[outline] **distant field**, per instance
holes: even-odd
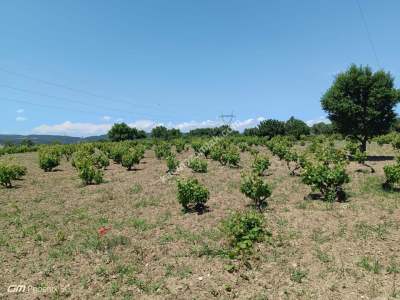
[[[374,158],[368,162],[377,170],[371,175],[367,169],[353,162],[347,168],[352,181],[345,187],[349,197],[346,203],[329,203],[318,200],[303,200],[311,191],[298,176],[289,176],[285,163],[272,156],[264,146],[258,148],[269,155],[272,164],[265,179],[272,187],[272,195],[265,210],[266,226],[272,235],[264,241],[255,245],[254,253],[245,260],[227,258],[220,254],[227,246],[227,241],[219,229],[221,223],[231,212],[246,209],[251,202],[239,190],[241,171],[249,169],[251,155],[247,152],[241,153],[240,168],[229,168],[209,159],[208,173],[198,174],[185,167],[179,168],[176,175],[167,175],[165,161],[156,159],[153,150],[147,150],[144,158],[135,171],[128,171],[119,165],[111,163],[105,172],[105,184],[83,186],[71,164],[64,160],[55,171],[46,173],[38,167],[36,152],[12,155],[18,162],[27,167],[28,174],[11,189],[0,188],[0,293],[7,298],[7,288],[14,284],[32,285],[43,291],[35,295],[41,298],[109,299],[231,299],[368,299],[400,298],[400,193],[384,191],[381,186],[384,181],[383,166],[390,163],[394,153],[389,146],[380,147],[373,143],[367,151]],[[190,176],[198,178],[210,191],[209,210],[202,214],[183,213],[177,200],[175,178]],[[190,151],[176,155],[180,162],[194,153]],[[102,236],[98,235],[98,229],[103,226],[109,231]],[[53,288],[58,291],[45,292],[45,288]],[[35,298],[31,294],[20,297]]]

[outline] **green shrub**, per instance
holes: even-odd
[[[259,155],[255,156],[255,157],[251,167],[254,173],[255,173],[260,176],[263,176],[265,172],[269,168],[270,164],[269,158],[265,156],[257,156]]]
[[[236,167],[239,165],[240,159],[240,154],[237,148],[233,146],[230,146],[229,148],[222,152],[222,154],[220,158],[220,163],[223,165],[227,165],[231,167]]]
[[[112,145],[111,150],[110,148],[109,156],[115,163],[120,164],[122,163],[122,157],[124,154],[129,148],[129,146],[128,145],[121,142],[120,143],[116,143]]]
[[[194,158],[189,159],[187,163],[187,166],[195,172],[200,173],[206,173],[208,168],[207,161],[204,160],[198,157],[194,157]]]
[[[185,180],[181,180],[181,179],[177,181],[177,189],[178,187],[177,197],[179,202],[182,206],[186,212],[191,207],[198,211],[201,211],[204,207],[205,204],[209,198],[209,193],[208,189],[198,182],[198,180],[194,178],[190,178]]]
[[[3,162],[0,162],[0,184],[8,188],[13,186],[12,185],[12,181],[15,180],[21,179],[22,177],[26,175],[26,168],[22,166],[15,164]]]
[[[267,205],[266,199],[271,196],[271,190],[268,184],[262,180],[262,178],[255,174],[246,175],[243,173],[240,190],[244,195],[253,200],[255,207],[260,210]]]
[[[106,169],[109,165],[110,164],[109,159],[105,153],[100,150],[96,148],[91,156],[94,164],[98,169]]]
[[[397,162],[397,164],[384,166],[384,171],[386,178],[386,182],[384,183],[384,187],[389,188],[393,188],[398,184],[400,184],[400,157],[398,157]]]
[[[52,170],[60,164],[61,155],[59,151],[57,149],[53,148],[42,148],[39,152],[39,166],[46,172],[52,171]]]
[[[192,140],[191,146],[194,151],[196,155],[200,154],[200,151],[203,145],[203,143],[201,141],[197,140],[193,141]]]
[[[364,150],[364,152],[360,150],[360,145],[357,144],[357,143],[350,141],[348,141],[345,147],[345,148],[348,152],[348,154],[349,158],[358,162],[358,163],[370,168],[372,174],[373,173],[375,172],[374,168],[366,163],[368,157],[366,152]]]
[[[305,157],[290,149],[285,153],[285,154],[283,158],[285,161],[289,170],[289,174],[292,176],[296,175],[297,174],[296,171],[304,167],[305,163]]]
[[[130,148],[122,155],[122,159],[121,163],[123,167],[127,168],[127,170],[131,170],[133,166],[139,164],[141,159],[141,152],[139,151],[135,148]]]
[[[230,245],[232,248],[230,255],[232,258],[240,254],[245,254],[251,251],[254,243],[262,241],[267,235],[271,234],[264,229],[264,219],[263,215],[254,211],[248,211],[244,212],[238,212],[231,215],[227,220],[223,221],[222,226],[222,230],[227,236],[229,240]]]
[[[250,147],[248,145],[246,142],[241,142],[237,144],[239,145],[238,146],[241,152],[243,152],[248,151]]]
[[[170,154],[166,159],[167,166],[168,170],[167,172],[170,174],[173,174],[177,169],[179,165],[179,162],[175,156],[175,155]]]
[[[88,185],[93,183],[98,184],[99,184],[104,181],[103,180],[103,173],[101,170],[97,169],[89,157],[85,158],[87,159],[83,159],[79,162],[78,169],[79,176],[82,180],[84,184]]]
[[[154,148],[154,150],[155,154],[158,159],[166,158],[171,155],[171,145],[167,143],[163,142],[162,143],[156,144]]]
[[[179,139],[175,141],[175,145],[176,151],[177,153],[181,153],[185,150],[185,146],[186,144],[184,140]]]
[[[337,199],[341,201],[345,199],[345,194],[342,186],[350,181],[349,177],[346,172],[345,167],[343,163],[332,164],[320,163],[315,164],[307,163],[301,175],[303,183],[310,185],[313,191],[318,190],[321,194],[324,200],[332,202]]]

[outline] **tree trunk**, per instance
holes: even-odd
[[[366,137],[362,139],[360,147],[360,151],[365,152],[366,152],[367,148],[367,143],[368,139]]]

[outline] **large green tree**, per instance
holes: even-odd
[[[310,129],[309,127],[304,121],[297,119],[292,116],[289,120],[286,121],[285,126],[285,134],[293,136],[297,139],[299,139],[301,135],[309,135],[310,133]]]
[[[259,125],[257,127],[259,137],[260,136],[273,138],[272,137],[279,135],[284,135],[285,133],[285,122],[273,119],[269,119],[267,120],[261,121]]]
[[[144,131],[129,127],[126,123],[115,123],[109,131],[108,136],[111,141],[116,141],[131,140],[140,138],[144,138],[146,137],[146,133]]]
[[[399,91],[394,88],[394,80],[390,73],[382,71],[373,72],[369,67],[351,65],[347,71],[338,74],[335,79],[333,84],[323,96],[321,102],[323,109],[328,113],[328,117],[332,122],[338,132],[358,140],[361,144],[360,149],[365,152],[367,143],[371,137],[388,132],[396,119],[395,107],[399,100]]]

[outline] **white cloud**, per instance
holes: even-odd
[[[328,124],[331,123],[329,119],[328,119],[324,116],[320,116],[319,118],[311,120],[306,121],[306,124],[309,126],[311,126],[318,123],[324,123]]]
[[[50,125],[45,124],[34,128],[32,131],[37,134],[55,134],[64,135],[79,136],[83,136],[100,135],[105,133],[111,128],[112,124],[104,124],[82,123],[73,123],[69,121],[60,124]]]
[[[67,121],[63,123],[52,125],[43,124],[33,129],[33,133],[40,134],[55,134],[75,136],[88,136],[105,134],[111,128],[112,124],[75,123]],[[215,127],[223,125],[223,122],[219,120],[191,121],[179,123],[162,123],[151,120],[137,120],[128,124],[129,126],[149,132],[152,129],[157,126],[164,126],[168,128],[177,128],[184,132],[197,128]],[[240,120],[235,121],[230,125],[233,129],[241,131],[247,128],[256,126],[261,121],[266,118],[261,117],[256,118],[252,118],[240,121]]]
[[[103,116],[102,119],[106,121],[110,121],[112,118],[109,116]]]
[[[24,113],[24,109],[19,109],[16,111],[19,115],[20,114]]]
[[[23,122],[27,120],[27,118],[21,116],[17,116],[16,119],[17,122]]]

